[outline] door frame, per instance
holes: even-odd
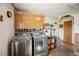
[[[72,21],[72,44],[74,43],[74,16],[72,16],[71,14],[69,18],[71,18]],[[58,25],[60,25],[62,21],[63,21],[63,24],[62,24],[63,25],[63,30],[64,30],[64,23],[67,20],[63,21],[64,19],[67,19],[68,17],[65,17],[63,16],[59,18]],[[61,41],[64,41],[64,40],[61,40],[60,36],[59,36],[59,38]],[[63,32],[63,39],[64,39],[64,32]],[[59,27],[58,29],[60,29]],[[69,21],[71,21],[69,20]],[[60,30],[59,30],[60,31]],[[60,35],[60,34],[59,34]]]

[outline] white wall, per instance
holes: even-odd
[[[56,30],[54,33],[55,36],[58,37],[58,22],[57,17],[52,17],[46,16],[44,19],[44,23],[48,23],[54,25],[53,29],[57,29]],[[57,24],[54,23],[57,22]]]
[[[73,38],[72,43],[74,43],[75,37],[75,33],[79,33],[79,13],[72,14],[73,18],[74,16],[73,25],[73,29],[72,40]],[[59,30],[59,36],[62,41],[63,39],[63,29]],[[64,21],[60,22],[63,23],[63,22]],[[67,19],[66,21],[68,21]]]
[[[74,34],[74,40],[72,41],[76,40],[75,33],[79,33],[79,13],[75,13],[77,14],[73,14],[74,18],[74,32],[73,30]]]
[[[14,35],[14,9],[12,5],[7,3],[4,4],[0,3],[0,15],[3,15],[3,22],[0,22],[0,56],[3,55],[5,56],[8,55],[8,43]],[[7,17],[7,11],[11,11],[12,15],[12,17],[10,18]]]
[[[73,15],[74,17],[74,33],[79,33],[79,13]]]

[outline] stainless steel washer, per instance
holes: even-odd
[[[16,37],[15,36],[15,40],[12,40],[11,45],[11,55],[14,56],[32,56],[32,36],[31,38],[30,34],[27,34],[25,33],[23,34]]]

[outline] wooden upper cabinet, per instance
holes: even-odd
[[[29,19],[30,16],[26,15],[21,16],[23,17],[24,28],[27,29],[25,28],[29,28],[30,24],[29,25],[30,21],[29,22],[30,17]]]
[[[20,14],[15,14],[15,22],[14,20],[15,29],[20,29],[21,27],[22,15]]]
[[[15,29],[21,29],[19,28],[28,29],[36,29],[34,28],[39,29],[37,28],[43,29],[43,16],[37,15],[35,15],[31,14],[33,15],[25,14],[17,14],[16,12],[15,17]]]
[[[30,29],[39,28],[43,28],[43,17],[42,16],[38,16],[34,15],[35,16],[31,15],[33,16],[29,15],[23,15],[23,20],[25,24],[25,26],[23,27]]]
[[[43,17],[42,16],[34,16],[34,19],[32,20],[33,21],[33,25],[36,26],[34,28],[43,28]],[[34,21],[33,20],[34,20]]]

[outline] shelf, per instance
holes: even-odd
[[[55,41],[56,43],[55,37],[48,37],[48,50],[56,48],[55,47]]]
[[[52,44],[47,44],[49,45],[54,44],[56,43],[50,43]]]

